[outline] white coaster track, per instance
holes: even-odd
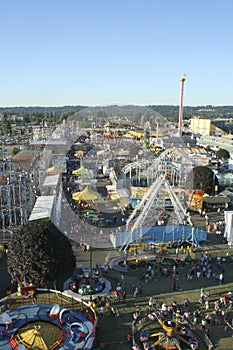
[[[187,207],[185,208],[169,183],[166,178],[167,168],[165,158],[169,153],[168,149],[157,158],[155,160],[151,165],[146,162],[149,168],[145,169],[145,162],[143,166],[144,177],[147,171],[153,172],[154,181],[142,199],[128,218],[126,224],[126,231],[129,232],[122,245],[121,249],[131,243],[132,233],[137,230],[137,234],[136,239],[142,238],[143,230],[138,229],[144,225],[148,227],[150,226],[154,226],[161,214],[166,212],[165,203],[166,196],[169,196],[173,207],[173,213],[168,213],[176,224],[176,225],[183,224],[186,219],[191,226],[192,224],[190,218],[186,216]],[[124,167],[124,172],[127,173],[135,165]],[[139,164],[138,162],[135,166]]]

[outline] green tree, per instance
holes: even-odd
[[[20,151],[20,148],[18,147],[14,147],[12,148],[10,153],[13,158],[17,153],[21,152]]]
[[[31,120],[30,115],[26,114],[23,116],[23,125],[25,125],[31,122]]]
[[[11,123],[9,119],[5,113],[3,119],[3,124],[2,129],[3,127],[3,132],[6,134],[10,134],[10,136],[12,132],[12,128]]]
[[[55,281],[62,283],[71,276],[76,266],[76,259],[73,253],[72,247],[68,238],[64,235],[50,222],[42,222],[34,221],[15,233],[9,245],[8,260],[8,269],[11,276],[14,281],[30,280],[38,286],[43,287],[51,287]]]
[[[215,191],[215,185],[219,185],[218,180],[214,173],[209,167],[205,166],[197,166],[193,168],[193,169],[188,175],[186,181],[186,187],[187,189],[196,190],[201,190],[205,193],[209,194],[210,195],[214,195]]]
[[[223,149],[218,149],[220,150],[216,151],[216,156],[217,158],[222,160],[226,160],[230,158],[230,154],[227,150]]]

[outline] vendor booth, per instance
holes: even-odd
[[[226,239],[229,245],[232,245],[233,243],[233,211],[226,211],[224,212],[225,220],[225,229],[224,236]]]
[[[207,209],[214,210],[220,208],[220,209],[224,209],[228,208],[230,202],[231,202],[230,198],[224,195],[219,195],[217,196],[203,196],[203,209]]]

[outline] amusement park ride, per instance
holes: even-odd
[[[149,162],[142,164],[138,162],[126,166],[123,170],[126,176],[130,178],[135,168],[139,169],[140,177],[148,178],[147,182],[151,184],[143,197],[127,219],[126,224],[126,231],[128,231],[128,235],[123,239],[121,247],[122,249],[130,243],[131,243],[132,232],[138,232],[136,239],[140,239],[144,232],[140,228],[146,223],[148,227],[149,225],[154,226],[161,216],[165,214],[168,215],[171,225],[183,225],[186,219],[188,225],[192,226],[191,218],[186,216],[187,208],[187,204],[181,194],[182,192],[184,198],[184,191],[180,188],[178,188],[178,194],[175,192],[173,187],[167,178],[168,171],[171,167],[171,163],[170,159],[174,156],[174,150],[167,149],[151,163]],[[172,206],[173,210],[167,210],[166,205],[166,198],[169,198]],[[186,176],[180,172],[179,177]],[[186,167],[182,171],[188,171]],[[189,159],[187,160],[191,163]]]
[[[162,331],[150,334],[147,330],[143,330],[140,334],[140,341],[142,342],[143,348],[145,350],[165,349],[166,350],[183,350],[185,345],[185,349],[187,349],[187,345],[191,350],[197,350],[199,345],[198,341],[193,332],[184,326],[180,327],[174,320],[167,320],[163,321],[160,317],[155,317],[162,327]],[[152,338],[157,338],[153,343],[151,340]]]

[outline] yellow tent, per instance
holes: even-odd
[[[138,197],[140,198],[144,196],[148,190],[148,187],[131,187],[131,193],[133,197]]]
[[[55,171],[55,167],[53,166],[49,168],[47,168],[46,173],[54,173]]]
[[[74,175],[82,175],[80,174],[86,170],[86,168],[82,165],[79,169],[73,170],[72,173]]]
[[[131,139],[135,137],[129,132],[130,133],[126,133],[124,136],[124,138],[130,139],[129,138]]]
[[[80,200],[85,201],[91,201],[96,200],[98,199],[98,195],[91,191],[90,191],[88,187],[86,187],[83,191],[80,192],[76,192],[72,194],[72,199],[78,201]]]
[[[130,202],[129,198],[125,197],[121,198],[120,199],[120,206],[121,208],[125,208],[129,203]]]
[[[119,199],[119,196],[116,191],[112,191],[112,193],[110,195],[111,200],[115,200]]]
[[[74,157],[80,158],[78,157],[83,157],[84,153],[82,150],[78,150],[80,151],[76,151],[74,155],[76,156]]]

